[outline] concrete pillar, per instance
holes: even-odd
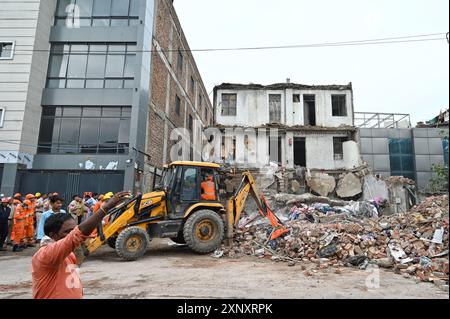
[[[135,172],[134,163],[125,168],[124,185],[124,191],[129,191],[134,192]]]
[[[16,191],[17,191],[18,185],[16,185],[18,168],[19,168],[19,164],[4,164],[3,173],[3,174],[0,185],[0,193],[4,194],[7,196],[13,196]]]
[[[286,163],[285,161],[286,168],[291,169],[295,168],[294,167],[294,133],[292,132],[287,132],[286,135],[285,141],[286,149],[285,153],[286,159]]]
[[[344,164],[346,169],[352,169],[360,165],[361,159],[360,161],[360,156],[358,144],[356,142],[352,141],[348,141],[344,143],[343,144],[343,150],[344,156],[343,154]]]

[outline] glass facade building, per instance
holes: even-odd
[[[82,44],[78,43],[59,44],[59,43],[52,46],[50,58],[47,84],[47,88],[114,88],[118,89],[127,88],[133,88],[135,85],[134,81],[136,64],[136,44],[122,44],[86,43]]]
[[[140,0],[60,0],[58,2],[55,20],[55,26],[77,25],[79,22],[79,27],[97,27],[120,26],[131,26],[139,24],[139,20]]]
[[[69,154],[129,154],[129,141],[131,114],[131,107],[84,107],[68,106],[66,107],[44,107],[40,131],[38,153]]]
[[[414,156],[413,147],[413,143],[412,139],[405,138],[403,139],[389,139],[389,150],[391,173],[392,176],[403,176],[411,179],[416,181],[415,171]]]
[[[90,189],[95,190],[93,180],[105,180],[104,186],[113,191],[125,189],[139,190],[139,186],[135,183],[137,173],[143,170],[146,133],[147,127],[149,92],[151,73],[151,40],[153,32],[155,2],[150,0],[59,0],[54,3],[54,17],[50,26],[49,45],[45,84],[41,104],[39,129],[37,139],[37,148],[32,170],[24,172],[20,179],[29,183],[20,187],[36,187],[34,182],[38,180],[46,181],[59,174],[66,176],[67,186],[58,185],[60,192],[68,195],[86,190],[86,185],[91,185]],[[90,175],[84,171],[91,170]]]

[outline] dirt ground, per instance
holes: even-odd
[[[86,260],[80,271],[84,287],[85,298],[91,299],[108,298],[231,298],[260,298],[264,299],[271,298],[277,299],[326,298],[346,299],[361,298],[416,298],[449,299],[449,293],[431,283],[420,283],[413,279],[404,277],[387,270],[379,269],[379,274],[350,268],[341,268],[338,274],[334,268],[305,274],[305,270],[312,269],[313,264],[303,264],[290,267],[285,263],[250,257],[239,259],[215,259],[209,256],[200,256],[191,252],[185,247],[175,246],[168,240],[153,241],[146,255],[138,261],[126,263],[119,260],[114,251],[108,247],[104,247]],[[19,299],[31,297],[31,257],[36,249],[29,248],[24,252],[15,255],[10,252],[0,252],[0,299],[11,298]],[[379,287],[367,286],[366,282],[376,282],[379,277]]]

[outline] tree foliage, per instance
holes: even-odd
[[[437,165],[436,164],[432,165],[432,169],[434,176],[429,180],[428,188],[429,192],[436,193],[449,192],[449,169],[448,160],[449,156],[448,152],[448,148],[443,151],[447,153],[443,156],[447,159],[446,163]],[[447,146],[449,139],[449,130],[443,130],[440,134],[443,140],[443,141],[447,141]]]

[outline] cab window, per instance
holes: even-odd
[[[181,201],[188,201],[197,200],[199,199],[198,178],[198,170],[195,168],[185,168],[183,177],[182,182],[181,192],[180,193],[181,197]]]

